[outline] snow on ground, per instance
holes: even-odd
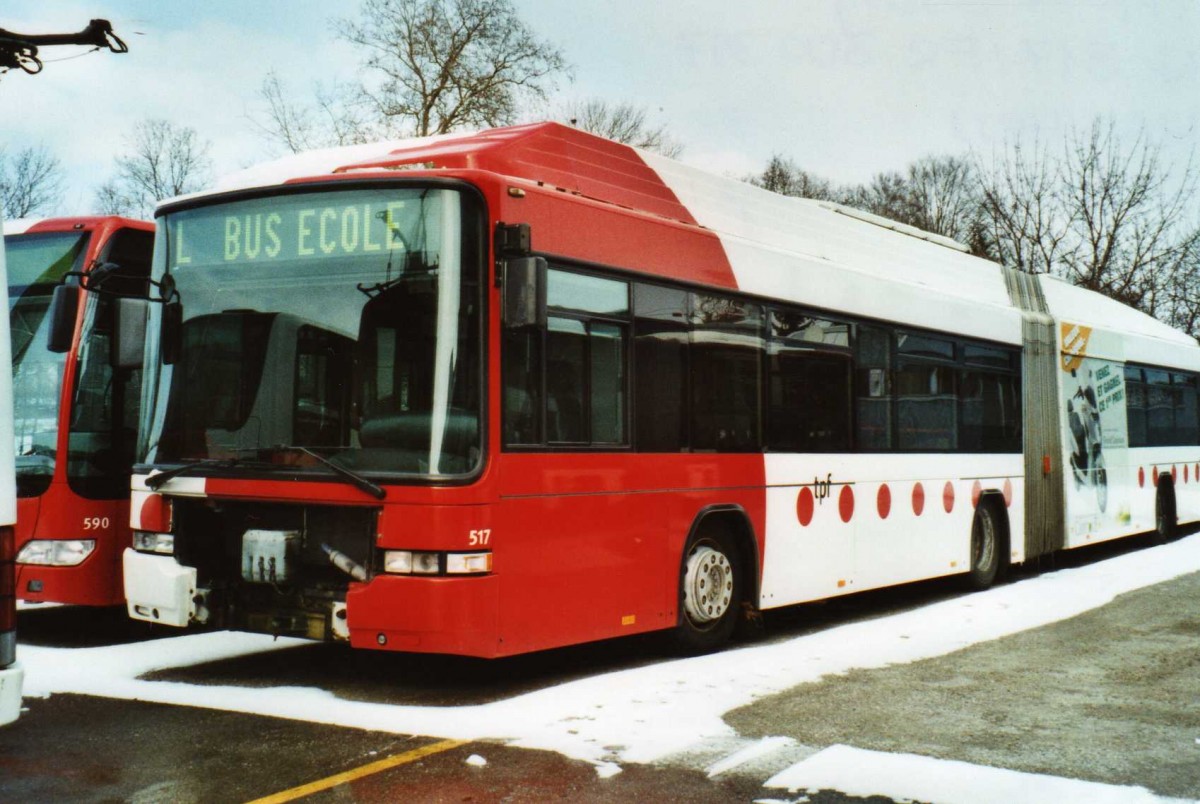
[[[775,775],[763,785],[769,788],[786,788],[792,791],[833,789],[852,796],[880,795],[933,802],[971,802],[975,804],[1071,804],[1150,804],[1164,801],[1144,788],[1112,785],[1014,771],[913,755],[878,752],[834,745]]]
[[[970,645],[1066,619],[1108,603],[1118,595],[1200,570],[1200,534],[1167,545],[1138,551],[1084,567],[1050,573],[994,589],[863,622],[857,622],[787,640],[603,674],[485,704],[449,707],[381,704],[340,700],[319,688],[247,688],[139,680],[138,676],[151,670],[188,665],[287,647],[298,641],[226,632],[196,634],[113,647],[70,649],[19,646],[19,658],[26,667],[26,696],[72,693],[211,708],[398,733],[474,740],[499,739],[521,747],[547,749],[594,763],[603,775],[619,771],[619,762],[649,762],[683,750],[704,740],[733,736],[722,714],[755,700],[825,676],[942,656]]]

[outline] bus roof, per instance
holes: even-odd
[[[547,187],[642,214],[701,227],[719,237],[739,289],[768,297],[786,298],[831,310],[1020,343],[1019,312],[1013,307],[1000,265],[968,254],[956,241],[837,204],[782,195],[557,123],[547,122],[488,130],[331,148],[288,156],[234,173],[219,181],[212,190],[187,197],[300,182],[338,175],[419,170],[424,171],[473,169],[495,173],[519,185]],[[1130,333],[1154,342],[1195,349],[1195,340],[1130,307],[1066,283],[1043,281],[1053,315]]]
[[[126,227],[153,231],[154,225],[150,222],[118,216],[73,216],[69,217],[45,218],[27,218],[3,221],[3,236],[48,232],[79,231],[90,231],[105,223],[112,223],[119,227]]]

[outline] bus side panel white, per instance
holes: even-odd
[[[824,496],[824,486],[817,486],[818,476],[822,484],[835,473],[832,463],[822,456],[765,455],[767,528],[762,585],[761,607],[768,608],[838,595],[845,591],[843,587],[853,568],[853,542],[848,529],[839,519],[836,501]],[[805,488],[811,496],[811,518],[806,525],[801,525],[798,512],[798,498]],[[846,474],[844,465],[836,473],[841,480]],[[839,464],[846,459],[837,456]]]
[[[974,489],[1007,493],[1012,549],[1009,559],[1017,564],[1024,559],[1022,459],[1020,455],[958,455],[875,454],[871,455],[766,455],[767,527],[761,606],[767,608],[968,571]]]

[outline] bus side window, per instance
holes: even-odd
[[[1141,368],[1126,366],[1125,371],[1126,403],[1128,441],[1130,447],[1141,447],[1148,446],[1146,414],[1146,391]]]
[[[1172,382],[1176,404],[1175,413],[1175,430],[1176,434],[1175,443],[1179,445],[1196,445],[1200,439],[1200,421],[1198,417],[1196,379],[1194,375],[1178,373],[1172,373]]]
[[[765,349],[762,308],[747,301],[723,296],[693,293],[691,306],[692,418],[692,446],[694,450],[724,452],[752,452],[761,450],[761,408],[760,397],[763,356]]]
[[[588,346],[586,325],[578,320],[551,317],[548,321],[547,350],[546,417],[547,441],[551,443],[585,443],[590,440],[585,427],[585,413],[587,406],[585,395],[586,382],[585,373]]]
[[[1174,414],[1175,402],[1168,372],[1155,369],[1146,369],[1144,373],[1146,380],[1147,439],[1150,446],[1164,446],[1173,444]]]
[[[542,332],[533,325],[517,329],[507,329],[503,330],[502,369],[504,388],[503,432],[505,445],[530,445],[542,443],[542,405]]]
[[[955,345],[952,341],[921,335],[902,333],[897,336],[896,396],[897,446],[903,450],[943,451],[956,449],[958,432],[957,378],[952,361],[955,357]]]
[[[560,445],[589,446],[623,446],[628,444],[628,408],[627,347],[630,307],[628,282],[554,269],[547,272],[547,306],[551,311],[544,331],[533,326],[505,330],[502,352],[504,443],[509,446]]]
[[[851,396],[852,362],[849,349],[851,324],[818,318],[805,313],[772,311],[770,315],[771,338],[769,345],[767,402],[768,446],[772,451],[795,452],[835,452],[848,450],[851,442]]]
[[[892,448],[891,332],[882,328],[859,325],[857,329],[855,348],[855,366],[857,429],[856,445],[858,450],[864,452],[888,450]]]
[[[641,452],[685,452],[689,446],[688,426],[689,422],[690,372],[688,341],[688,295],[686,291],[638,283],[634,290],[634,382],[636,406],[636,445]]]

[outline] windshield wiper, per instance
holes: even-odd
[[[297,452],[314,458],[356,487],[378,500],[384,499],[387,494],[386,490],[374,482],[359,474],[304,446],[288,445],[277,445],[269,448],[273,451],[284,451]]]
[[[209,459],[201,459],[174,467],[149,476],[145,481],[145,485],[155,491],[172,479],[188,473],[198,468],[205,467],[209,468],[218,467],[230,467],[242,462],[242,458],[235,457],[231,458]]]

